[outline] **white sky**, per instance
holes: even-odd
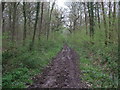
[[[57,1],[59,2],[59,5],[64,7],[63,1],[64,2],[89,2],[93,1],[102,2],[100,1],[107,2],[111,1],[114,2],[115,1],[116,2],[120,1],[120,0],[56,0]],[[49,2],[54,1],[54,0],[53,0],[26,0],[24,1],[31,2],[43,1],[47,2],[45,1],[51,1]],[[22,0],[0,0],[0,2],[2,1],[9,2],[13,2],[20,1]]]
[[[68,7],[64,4],[67,0],[57,0],[56,3],[59,7],[66,8]]]

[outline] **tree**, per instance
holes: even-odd
[[[106,20],[105,15],[104,6],[103,2],[101,2],[102,8],[103,18],[104,22],[105,34],[105,45],[109,44],[108,43],[107,39],[108,37],[108,33]]]
[[[2,2],[2,25],[3,23],[2,27],[3,33],[5,29],[4,28],[4,24],[5,20],[3,16],[3,12],[5,8],[5,2]]]
[[[113,25],[111,26],[113,26],[112,30],[113,28],[112,32],[113,30],[114,32],[115,26],[116,14],[116,2],[114,2],[114,6],[113,13],[113,23],[112,21]]]
[[[112,29],[111,24],[112,26],[111,21],[111,14],[112,10],[111,6],[111,2],[109,2],[109,40],[111,40],[112,36],[112,31],[111,27]]]
[[[13,8],[13,12],[12,17],[13,18],[12,25],[12,40],[13,44],[15,40],[15,31],[16,21],[17,9],[17,8],[19,4],[19,2],[17,3],[18,2],[13,2],[12,4]]]
[[[40,35],[42,28],[43,15],[43,11],[44,3],[43,1],[41,4],[41,10],[40,23],[39,32],[39,36],[38,37],[40,41]]]
[[[48,41],[50,29],[51,19],[53,8],[54,10],[55,0],[52,4],[52,7],[49,14],[48,13],[49,17],[48,25],[47,34],[47,39]],[[49,11],[48,10],[48,12],[49,12]]]
[[[94,15],[93,8],[94,10],[93,2],[88,2],[88,7],[89,15],[90,27],[90,37],[93,38],[94,38]]]
[[[4,11],[5,7],[5,2],[2,2],[2,13]]]
[[[9,30],[11,37],[12,35],[12,30],[11,32],[12,26],[12,3],[10,1],[8,4],[9,11],[8,14],[9,20],[8,18],[9,26]]]
[[[23,38],[23,47],[25,45],[26,33],[26,24],[27,20],[26,15],[26,2],[23,2],[23,13],[24,21],[24,25]]]
[[[87,14],[86,7],[86,3],[82,3],[84,4],[84,9],[85,19],[86,31],[86,36],[88,34],[87,25]]]
[[[99,8],[99,4],[100,3],[96,2],[97,14],[98,20],[99,30],[100,28],[100,15],[99,12],[100,14]]]
[[[31,44],[30,45],[30,50],[32,50],[34,46],[34,44],[36,33],[37,26],[39,13],[40,2],[37,2],[36,11],[36,16],[35,20],[34,29],[32,40]]]
[[[118,9],[118,60],[119,62],[120,54],[120,32],[119,28],[120,22],[120,0],[118,3],[119,8]],[[120,68],[119,67],[118,72],[120,72]]]

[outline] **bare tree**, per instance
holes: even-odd
[[[26,24],[27,20],[26,15],[26,2],[23,2],[23,13],[24,21],[24,25],[23,38],[23,47],[25,45],[26,33]]]
[[[13,16],[12,29],[12,42],[14,42],[15,32],[15,28],[16,22],[15,23],[16,19],[17,6],[17,2],[14,2],[12,3],[13,7]]]
[[[115,29],[115,25],[116,15],[116,2],[114,2],[114,6],[113,13],[113,23],[112,21],[113,25],[111,26],[113,26],[113,30],[112,31]]]
[[[41,10],[40,23],[39,32],[39,36],[38,37],[40,41],[40,34],[42,30],[42,26],[43,16],[43,12],[44,2],[42,2],[41,5]]]
[[[88,2],[88,7],[89,15],[90,27],[90,37],[93,38],[94,38],[94,15],[93,8],[94,10],[93,2]]]
[[[111,21],[111,14],[112,10],[111,6],[111,2],[109,2],[109,41],[112,37],[112,33],[111,29],[112,31],[111,27],[112,29],[111,24],[112,26]]]
[[[87,21],[87,14],[86,7],[86,3],[82,3],[84,4],[84,9],[85,19],[86,31],[86,36],[88,34],[87,25],[88,24]]]
[[[5,20],[3,16],[3,12],[5,8],[5,2],[2,2],[2,31],[5,32],[4,25]]]
[[[12,5],[10,1],[8,4],[9,12],[8,13],[9,19],[8,23],[9,21],[9,30],[10,34],[12,34],[11,30],[12,28],[12,20],[11,22],[12,18]],[[11,35],[11,36],[12,36],[13,35]]]
[[[105,45],[107,45],[108,41],[107,42],[108,34],[107,25],[105,15],[104,7],[104,3],[102,2],[101,1],[102,8],[103,18],[104,22],[105,34]]]
[[[40,2],[37,2],[36,11],[36,15],[34,27],[34,31],[31,44],[30,45],[30,50],[32,50],[34,46],[34,44],[36,33],[37,25],[38,21],[39,11],[40,7],[39,9],[40,5]]]
[[[97,14],[98,22],[99,30],[100,28],[100,10],[99,12],[100,7],[98,6],[100,6],[98,2],[96,2]]]
[[[2,13],[4,11],[5,7],[5,2],[2,2]]]
[[[55,4],[55,0],[52,4],[52,7],[50,11],[48,24],[47,35],[47,41],[49,37],[50,28],[51,20],[52,12],[54,8]]]

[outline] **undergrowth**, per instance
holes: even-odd
[[[75,49],[79,55],[80,59],[80,70],[81,70],[83,75],[82,79],[92,88],[117,88],[118,86],[118,63],[117,65],[118,57],[118,48],[117,39],[115,42],[117,43],[111,43],[106,46],[105,47],[104,40],[104,36],[103,38],[104,33],[103,33],[98,30],[96,32],[93,40],[90,39],[89,35],[85,35],[85,32],[83,31],[77,31],[71,35],[69,35],[67,40],[66,41],[69,45],[71,47]],[[100,37],[101,36],[103,37]]]
[[[15,48],[11,50],[6,51],[2,54],[3,68],[3,84],[2,82],[3,87],[8,88],[23,88],[28,87],[26,86],[33,83],[33,81],[31,79],[32,77],[41,72],[44,67],[52,60],[52,57],[57,56],[55,55],[59,52],[63,45],[63,41],[64,42],[68,43],[69,46],[76,50],[79,55],[80,59],[80,69],[83,75],[82,80],[84,80],[90,87],[95,88],[117,88],[118,86],[118,67],[117,63],[118,59],[118,55],[117,38],[115,38],[114,43],[111,43],[107,46],[104,45],[104,30],[96,30],[95,32],[94,39],[90,39],[89,35],[86,35],[85,30],[79,30],[71,34],[70,33],[66,33],[64,32],[68,32],[66,28],[66,31],[62,32],[65,34],[55,33],[51,34],[48,41],[47,41],[44,36],[40,42],[38,41],[35,42],[34,50],[33,51],[29,51],[28,49],[28,45],[24,47],[22,46],[18,48]]]
[[[29,52],[29,47],[27,46],[22,47],[24,46],[22,46],[17,48],[17,46],[15,49],[4,51],[3,55],[2,53],[3,70],[2,87],[5,88],[25,88],[29,85],[33,83],[32,79],[30,79],[36,75],[36,74],[41,73],[42,69],[47,65],[48,65],[48,64],[52,58],[56,56],[56,55],[60,50],[62,45],[60,44],[63,44],[56,41],[50,40],[46,41],[48,40],[41,40],[40,42],[42,43],[37,44],[34,46],[34,50],[30,51]]]

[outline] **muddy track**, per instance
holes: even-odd
[[[60,52],[58,54],[45,69],[44,69],[42,74],[36,76],[33,80],[34,80],[34,84],[29,86],[28,88],[30,89],[31,88],[88,88],[87,84],[83,82],[82,82],[81,78],[81,74],[79,68],[79,59],[77,54],[74,50],[70,48],[66,45],[64,45],[64,46]]]

